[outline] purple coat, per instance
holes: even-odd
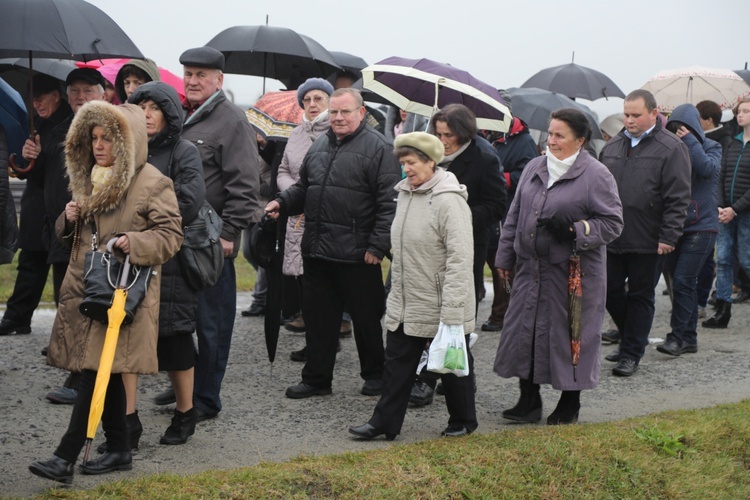
[[[534,383],[547,383],[559,390],[581,390],[594,388],[599,382],[601,327],[604,316],[606,295],[606,245],[619,235],[623,227],[622,208],[615,181],[608,169],[582,150],[572,167],[548,190],[547,157],[543,156],[531,160],[524,170],[500,237],[495,266],[501,269],[516,271],[513,287],[494,366],[495,373],[503,377],[517,377],[526,379],[532,374]],[[581,353],[575,382],[571,360],[568,321],[568,289],[569,259],[574,245],[581,259],[583,303]],[[574,223],[577,239],[561,244],[556,242],[546,229],[537,227],[538,220],[555,216]]]

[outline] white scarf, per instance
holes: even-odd
[[[303,116],[303,122],[314,124],[315,124],[327,118],[328,116],[328,110],[325,110],[315,117],[312,121],[308,119],[306,115],[304,113]]]
[[[563,160],[558,160],[550,151],[548,146],[546,151],[548,176],[547,188],[551,187],[556,181],[568,171],[575,161],[580,153],[580,149],[574,154]]]

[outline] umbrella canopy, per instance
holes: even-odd
[[[746,61],[744,68],[745,69],[735,70],[733,71],[739,76],[747,83],[750,85],[750,71],[748,68],[748,64]]]
[[[363,87],[380,95],[396,106],[406,111],[429,117],[438,109],[450,104],[456,103],[466,105],[477,115],[477,126],[481,129],[505,132],[509,130],[511,122],[511,115],[505,102],[495,88],[475,78],[467,72],[451,66],[426,59],[408,59],[397,57],[391,57],[362,69],[363,79]]]
[[[233,26],[219,33],[206,44],[222,52],[226,58],[224,72],[229,73],[261,76],[290,82],[290,85],[295,87],[311,77],[325,77],[335,71],[341,69],[331,54],[321,45],[311,38],[297,33],[291,29],[264,25],[258,26]]]
[[[336,51],[330,51],[330,53],[341,68],[352,73],[359,74],[361,70],[368,66],[365,60],[358,56],[346,52]]]
[[[565,95],[572,99],[581,98],[593,101],[601,98],[614,97],[626,97],[621,89],[608,77],[602,73],[593,69],[573,63],[543,69],[534,75],[521,85],[522,88],[538,88]]]
[[[143,58],[143,54],[123,31],[110,17],[97,7],[83,0],[4,0],[2,8],[3,14],[3,28],[0,32],[0,57],[28,57],[31,50],[34,57],[85,60],[120,57]]]
[[[34,72],[48,75],[64,82],[68,74],[78,66],[71,60],[63,59],[49,59],[41,58],[33,60],[33,68]],[[0,59],[0,74],[12,70],[26,72],[29,68],[29,60],[27,56],[20,58],[6,58]]]
[[[279,91],[277,92],[269,92],[264,95],[250,108],[246,111],[246,115],[251,125],[267,140],[279,140],[286,141],[295,127],[302,122],[303,109],[299,107],[296,91]]]
[[[4,80],[0,77],[0,125],[5,131],[9,154],[20,154],[24,143],[29,136],[29,127],[27,116],[26,107],[20,94],[15,90]]]
[[[131,60],[127,58],[119,58],[85,62],[86,63],[76,63],[78,67],[88,67],[97,69],[107,81],[114,85],[117,74],[121,68]],[[185,98],[184,89],[184,83],[183,78],[162,67],[158,67],[160,77],[161,81],[171,86],[177,91],[181,98]]]
[[[565,108],[574,108],[584,113],[592,130],[592,138],[597,139],[603,138],[595,117],[588,107],[560,94],[536,88],[511,88],[507,90],[510,96],[514,115],[524,121],[530,128],[539,130],[546,131],[549,124],[550,114],[554,111]]]
[[[706,100],[714,101],[723,109],[732,109],[741,99],[750,95],[750,86],[736,72],[726,69],[717,69],[694,66],[692,67],[661,71],[648,80],[641,88],[650,91],[656,99],[659,111],[663,113],[670,113],[678,105],[686,103],[696,104],[701,101]]]

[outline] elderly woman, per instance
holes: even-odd
[[[486,260],[488,243],[488,227],[498,223],[504,214],[506,205],[506,186],[502,174],[502,168],[498,157],[489,143],[477,137],[476,115],[467,107],[460,104],[449,104],[435,114],[430,121],[430,131],[444,144],[445,156],[439,165],[455,175],[459,182],[466,186],[472,218],[473,236],[473,284],[475,291],[475,298],[477,305],[484,293],[484,278],[483,273]],[[421,375],[415,384],[410,402],[418,407],[432,403],[436,381],[429,375]],[[480,146],[479,141],[484,141],[484,147]]]
[[[435,336],[439,323],[463,326],[468,347],[468,334],[475,328],[475,299],[472,273],[473,251],[471,228],[471,212],[467,203],[467,188],[459,183],[454,174],[435,166],[443,160],[444,149],[438,138],[423,132],[415,132],[398,136],[395,141],[395,153],[403,165],[405,177],[395,188],[398,193],[397,208],[391,231],[393,251],[392,270],[392,288],[387,300],[385,323],[387,334],[382,395],[369,421],[361,426],[350,427],[349,433],[358,438],[370,439],[383,435],[390,441],[400,434],[416,370],[426,341]],[[450,421],[441,435],[455,437],[473,432],[478,427],[474,403],[473,358],[469,352],[470,376],[442,375]]]
[[[31,464],[29,468],[35,475],[68,484],[73,480],[73,467],[86,439],[88,415],[107,326],[78,312],[84,294],[84,262],[93,242],[102,251],[110,238],[116,237],[115,251],[129,255],[132,265],[151,266],[154,273],[144,300],[136,312],[132,324],[121,326],[104,405],[102,423],[109,450],[99,458],[80,465],[83,474],[99,474],[132,468],[131,448],[126,422],[126,398],[121,373],[157,373],[157,340],[160,291],[160,266],[177,252],[182,242],[179,210],[172,182],[147,162],[147,140],[145,119],[142,110],[132,105],[117,107],[105,102],[95,101],[83,106],[73,120],[66,141],[66,160],[73,199],[57,220],[56,231],[61,239],[71,245],[71,261],[62,285],[58,310],[49,343],[48,364],[82,374],[77,397],[68,428],[52,458]]]
[[[297,89],[297,99],[300,106],[304,111],[302,123],[293,130],[288,141],[278,172],[277,183],[279,191],[284,191],[299,180],[299,171],[307,152],[315,140],[327,131],[330,125],[328,110],[328,100],[334,89],[328,81],[320,78],[309,78]],[[300,300],[302,295],[300,276],[304,273],[300,246],[304,229],[303,215],[288,217],[282,271],[284,275],[297,277]],[[293,320],[287,323],[286,328],[292,331],[305,331],[304,317],[299,313]],[[292,360],[305,361],[305,349],[291,353]]]
[[[551,114],[546,155],[531,160],[524,170],[500,237],[496,265],[505,280],[515,268],[513,287],[494,366],[495,373],[503,377],[520,377],[521,395],[516,407],[502,412],[504,418],[521,422],[535,422],[541,420],[542,404],[539,389],[541,382],[563,391],[557,407],[547,420],[549,425],[575,423],[579,416],[581,390],[595,388],[598,383],[600,360],[600,328],[604,317],[606,289],[606,245],[619,235],[623,227],[622,208],[614,179],[607,168],[582,149],[591,134],[586,116],[574,109],[561,109]],[[568,283],[570,258],[574,253],[580,257],[582,292],[582,305],[580,360],[576,372],[572,367],[568,307]]]

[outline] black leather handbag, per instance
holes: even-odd
[[[103,252],[96,249],[96,233],[92,241],[92,250],[86,253],[84,275],[84,296],[78,310],[84,315],[107,325],[108,321],[107,311],[111,308],[115,289],[121,284],[127,291],[124,325],[128,325],[132,323],[138,308],[145,298],[152,275],[152,267],[130,265],[129,261],[120,262],[113,253],[112,246],[117,238],[112,239],[107,245],[107,251]],[[127,273],[123,281],[122,272]]]
[[[177,255],[177,259],[184,279],[191,288],[198,290],[214,285],[218,280],[222,272],[224,261],[223,249],[220,239],[223,224],[221,219],[213,208],[208,202],[204,201],[195,219],[189,224],[183,227],[183,241],[182,246]]]

